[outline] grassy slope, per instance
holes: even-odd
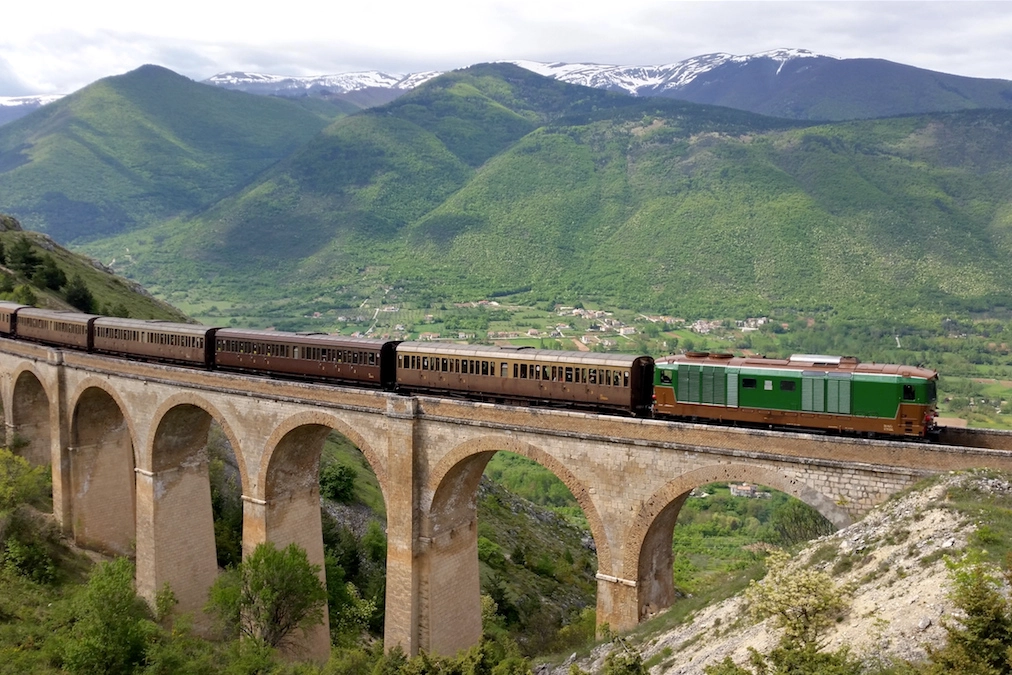
[[[156,66],[145,66],[127,74],[103,79],[0,130],[0,208],[19,217],[27,228],[42,230],[61,241],[105,236],[205,206],[217,200],[304,143],[327,124],[328,118],[289,101],[226,91],[194,82]]]
[[[188,321],[187,317],[179,310],[147,294],[133,282],[127,280],[93,264],[91,260],[57,245],[44,235],[32,232],[0,231],[0,240],[5,250],[9,250],[20,237],[28,238],[37,256],[50,255],[69,278],[79,275],[91,292],[100,308],[119,306],[126,309],[130,317],[144,319],[158,319],[174,321]],[[15,275],[14,280],[15,285],[27,284],[38,300],[37,306],[58,309],[72,309],[66,302],[62,292],[42,288],[21,277]],[[4,268],[4,275],[8,274],[10,268]]]

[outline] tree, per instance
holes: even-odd
[[[36,266],[41,262],[39,258],[27,237],[19,236],[14,243],[6,253],[7,265],[14,271],[26,277],[31,277],[35,270]]]
[[[66,299],[69,304],[83,312],[89,313],[95,310],[96,303],[93,295],[79,274],[75,274],[68,283],[65,294]]]
[[[159,630],[152,621],[146,605],[134,592],[134,566],[127,558],[119,558],[110,562],[99,564],[92,573],[84,589],[74,601],[74,613],[77,620],[64,647],[64,667],[72,673],[96,674],[132,673],[144,659],[146,647]]]
[[[37,303],[37,298],[29,286],[25,284],[21,284],[16,287],[11,295],[11,300],[19,304],[33,306]]]
[[[0,515],[4,514],[18,506],[26,503],[38,505],[47,497],[50,489],[50,473],[47,468],[42,466],[34,467],[25,459],[6,448],[0,448]]]
[[[928,650],[931,664],[927,669],[928,674],[963,673],[970,675],[1012,674],[1012,601],[1004,594],[1001,576],[977,554],[957,562],[949,563],[950,578],[953,585],[949,594],[955,605],[962,613],[957,622],[944,621],[943,626],[949,635],[945,648]],[[1006,585],[1012,581],[1012,557],[1008,557],[1003,574]]]
[[[759,582],[752,580],[745,594],[751,604],[751,611],[756,618],[772,617],[776,626],[784,630],[783,642],[804,647],[817,647],[822,635],[836,617],[849,607],[848,591],[835,583],[830,575],[824,571],[804,568],[791,569],[790,556],[781,549],[770,552],[767,562],[768,571],[766,577]]]
[[[759,618],[772,617],[776,625],[784,630],[779,644],[766,656],[750,648],[750,663],[752,670],[735,664],[728,656],[723,662],[706,666],[704,672],[708,675],[826,675],[857,675],[862,672],[862,662],[851,655],[847,647],[829,653],[820,651],[822,637],[834,619],[849,606],[848,589],[837,586],[830,575],[824,571],[802,568],[791,568],[789,555],[781,550],[772,551],[767,560],[768,573],[761,582],[751,581],[746,593],[753,616]]]
[[[336,502],[348,503],[352,501],[354,497],[356,473],[353,467],[336,463],[332,463],[321,470],[320,479],[320,486],[321,494],[326,498]]]
[[[306,630],[322,622],[324,604],[327,600],[327,592],[319,576],[321,566],[311,564],[304,549],[293,543],[279,550],[270,541],[258,545],[254,551],[235,568],[220,575],[211,588],[207,610],[217,615],[228,633],[251,639],[270,647],[279,647],[286,643],[296,629]]]
[[[67,277],[65,273],[57,264],[54,258],[47,254],[42,257],[41,265],[37,266],[32,276],[32,280],[36,285],[54,290],[58,290],[62,287],[67,284]]]

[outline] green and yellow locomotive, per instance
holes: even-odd
[[[924,437],[935,431],[937,372],[923,368],[892,364],[860,363],[856,358],[813,355],[795,355],[787,359],[769,359],[697,352],[656,360],[654,376],[655,415],[787,427],[801,427],[842,432]]]

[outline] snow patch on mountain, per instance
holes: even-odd
[[[790,60],[806,58],[837,58],[801,49],[777,49],[750,55],[736,55],[721,53],[702,55],[671,64],[647,66],[632,66],[589,64],[549,63],[521,60],[508,62],[544,76],[579,85],[621,91],[634,95],[683,88],[698,77],[723,65],[731,63],[742,64],[757,60],[768,59],[780,63],[780,68]]]
[[[357,72],[312,76],[287,76],[258,73],[236,72],[221,73],[208,78],[204,83],[231,89],[254,91],[269,89],[280,94],[295,94],[324,89],[336,94],[346,93],[369,88],[381,88],[401,90],[409,90],[442,73],[434,71],[404,75],[383,73],[379,71],[363,71]]]

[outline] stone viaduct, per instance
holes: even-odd
[[[82,547],[135,557],[138,592],[149,600],[167,583],[179,600],[178,610],[199,616],[209,587],[217,575],[206,447],[211,421],[221,426],[237,456],[244,502],[243,547],[246,553],[263,541],[304,546],[312,562],[323,565],[318,472],[324,438],[335,429],[361,449],[376,475],[386,503],[388,542],[385,645],[448,654],[477,642],[481,632],[477,544],[477,486],[488,460],[500,449],[517,453],[546,466],[568,486],[586,514],[598,554],[597,620],[623,631],[674,602],[672,536],[679,510],[691,489],[714,481],[747,481],[775,488],[809,503],[838,526],[844,526],[893,493],[929,473],[984,465],[1012,469],[1012,434],[974,437],[976,448],[781,433],[484,404],[253,377],[129,361],[0,339],[0,392],[8,436],[32,462],[52,465],[54,512],[66,533]],[[324,660],[330,649],[326,625],[303,639],[301,656]]]

